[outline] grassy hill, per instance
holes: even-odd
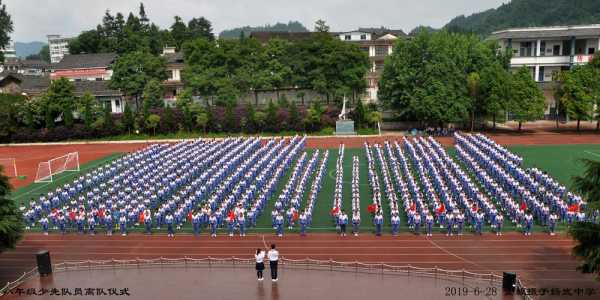
[[[596,0],[514,0],[504,4],[497,8],[491,9],[468,16],[461,15],[455,18],[448,23],[444,28],[454,32],[470,32],[482,35],[486,35],[497,30],[513,27],[546,26],[559,25],[574,25],[581,24],[600,23],[600,1]]]

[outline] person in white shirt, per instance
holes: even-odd
[[[265,268],[264,263],[265,253],[266,252],[261,249],[256,249],[255,260],[256,258],[256,269],[257,273],[258,281],[263,281],[263,271]]]
[[[278,281],[277,271],[278,263],[279,252],[276,249],[276,245],[272,243],[271,248],[272,249],[268,251],[268,257],[270,265],[271,275],[273,283]]]

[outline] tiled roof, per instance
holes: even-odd
[[[112,53],[98,53],[96,54],[87,54],[65,55],[61,61],[53,66],[53,69],[58,70],[76,69],[89,68],[108,68],[115,60],[118,54]]]

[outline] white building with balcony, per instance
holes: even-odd
[[[550,116],[556,116],[556,102],[554,98],[553,81],[553,74],[561,70],[567,70],[576,65],[588,63],[600,48],[600,23],[591,25],[560,26],[542,27],[516,28],[503,30],[492,33],[491,38],[499,41],[501,48],[512,52],[512,56],[510,64],[511,68],[515,70],[522,67],[530,68],[532,76],[542,89],[546,98],[546,114]]]

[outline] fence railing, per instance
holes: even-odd
[[[482,282],[488,282],[492,285],[499,285],[502,281],[502,276],[492,273],[477,273],[464,270],[449,270],[437,267],[429,268],[422,268],[409,265],[393,265],[382,263],[364,263],[356,261],[344,262],[332,260],[318,260],[309,258],[301,259],[289,259],[281,257],[278,264],[283,268],[296,269],[335,271],[391,275],[401,275],[427,277],[439,279],[451,279],[474,280]],[[217,268],[221,267],[236,268],[253,268],[256,261],[252,258],[239,258],[235,257],[219,258],[210,257],[204,258],[193,258],[189,257],[177,258],[168,258],[160,257],[153,259],[140,259],[142,258],[119,260],[107,260],[65,261],[52,266],[54,272],[64,272],[72,270],[90,270],[136,268],[169,267],[192,267]],[[16,280],[8,283],[0,289],[0,297],[29,279],[38,275],[37,267],[25,273]],[[522,283],[518,280],[517,287],[523,287]]]

